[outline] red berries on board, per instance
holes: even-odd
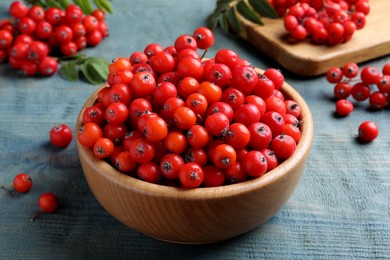
[[[368,0],[346,0],[341,2],[334,0],[329,0],[325,1],[274,1],[274,7],[280,16],[284,16],[284,27],[289,33],[292,38],[301,41],[309,37],[314,44],[326,44],[331,46],[347,42],[351,39],[356,31],[364,28],[366,24],[366,16],[369,14],[370,8]]]

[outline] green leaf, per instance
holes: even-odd
[[[236,16],[235,12],[235,8],[231,8],[226,12],[226,16],[232,28],[236,33],[240,33],[241,29],[241,26]]]
[[[113,13],[112,7],[110,3],[106,0],[97,0],[104,9],[105,10],[109,13]]]
[[[69,56],[62,56],[58,58],[58,60],[63,61],[78,60],[83,58],[87,58],[87,56],[85,54],[81,53],[76,53],[75,55]]]
[[[91,0],[84,0],[82,1],[84,6],[85,12],[83,13],[87,14],[91,14],[94,10],[94,8],[91,2]]]
[[[45,3],[43,1],[39,0],[25,0],[26,3],[32,5],[37,5],[42,7],[45,8],[47,7]]]
[[[45,0],[46,5],[50,7],[55,7],[61,9],[63,8],[61,6],[57,1],[53,0]]]
[[[228,21],[226,15],[222,15],[218,21],[219,24],[224,33],[228,34],[229,32],[229,28]]]
[[[206,23],[207,21],[207,27],[212,30],[215,29],[218,24],[219,19],[224,15],[221,13],[216,13],[218,14],[213,14],[208,17]]]
[[[78,71],[76,65],[77,64],[73,61],[69,61],[71,62],[66,63],[61,66],[61,75],[66,79],[70,81],[76,81],[80,78],[78,76]]]
[[[70,4],[69,0],[58,0],[59,3],[62,9],[66,9],[69,4],[70,6]]]
[[[91,0],[73,0],[74,4],[75,4],[81,8],[83,12],[83,13],[87,13],[88,11],[87,7],[85,5],[86,1],[87,2]]]
[[[260,18],[260,16],[245,2],[243,1],[239,1],[236,7],[238,12],[246,19],[252,22],[257,24],[264,25]]]
[[[106,80],[109,74],[108,67],[110,63],[106,60],[105,59],[92,57],[93,58],[88,59],[86,63],[88,63],[98,74],[102,80]]]
[[[80,66],[80,70],[82,74],[86,79],[88,82],[94,85],[96,85],[100,84],[104,82],[104,80],[100,74],[99,71],[97,71],[95,66],[92,64],[91,66],[91,62],[86,62]]]
[[[278,15],[273,7],[269,4],[267,0],[248,0],[250,5],[252,6],[254,10],[262,16],[270,18],[278,18]]]
[[[105,8],[104,7],[100,2],[99,0],[93,0],[95,5],[96,5],[97,8],[104,12],[105,12]]]

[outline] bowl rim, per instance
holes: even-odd
[[[303,123],[301,127],[302,134],[295,151],[293,155],[273,169],[260,177],[238,183],[216,187],[201,187],[189,189],[177,187],[166,186],[159,184],[150,183],[133,177],[121,172],[113,167],[109,163],[94,156],[93,151],[81,145],[77,139],[76,140],[79,157],[89,161],[89,166],[93,168],[98,175],[104,173],[106,178],[123,188],[152,196],[176,199],[197,200],[208,200],[233,197],[234,196],[241,196],[254,190],[260,189],[275,183],[297,165],[300,161],[305,159],[310,150],[314,133],[314,124],[311,112],[307,104],[300,94],[287,83],[285,81],[281,89],[285,97],[293,100],[299,104],[301,111],[300,117]],[[79,113],[76,124],[76,134],[81,126],[83,114],[84,110],[95,102],[98,92],[103,88],[108,86],[107,82],[101,86],[87,99]],[[261,72],[263,70],[256,69]]]

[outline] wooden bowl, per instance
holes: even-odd
[[[261,177],[241,183],[219,187],[187,189],[163,186],[146,182],[121,173],[104,161],[95,157],[92,150],[85,148],[77,140],[77,146],[81,163],[88,185],[99,202],[112,216],[127,226],[148,236],[161,240],[178,243],[190,243],[195,244],[216,242],[228,239],[245,233],[264,223],[276,213],[289,198],[295,189],[304,170],[311,145],[313,136],[313,122],[311,112],[302,97],[289,85],[285,83],[282,89],[283,94],[287,97],[296,101],[301,108],[302,136],[293,155],[274,169]],[[97,95],[97,90],[86,102],[81,110],[77,120],[76,129],[81,126],[83,110],[93,104]]]

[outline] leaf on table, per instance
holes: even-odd
[[[61,75],[66,79],[70,81],[76,81],[79,79],[77,67],[75,61],[72,61],[62,64],[61,69]]]
[[[235,8],[230,8],[226,13],[227,19],[232,28],[236,33],[240,33],[241,31],[241,26],[236,16],[235,12]]]
[[[45,0],[45,4],[49,7],[53,7],[57,8],[62,9],[61,5],[56,1],[54,0]]]
[[[100,84],[104,82],[106,78],[104,78],[101,72],[102,72],[97,64],[93,62],[86,62],[80,66],[80,70],[82,74],[86,79],[89,83],[96,85]]]
[[[229,28],[230,29],[239,34],[241,32],[242,28],[237,16],[238,14],[250,21],[256,24],[260,25],[264,25],[264,24],[261,18],[263,17],[274,18],[279,18],[275,10],[267,0],[217,0],[217,4],[212,14],[209,15],[207,19],[207,27],[213,30],[219,25],[224,32],[229,32]]]
[[[236,6],[236,8],[239,14],[241,15],[246,19],[252,22],[257,24],[264,25],[260,17],[246,2],[242,1],[240,1]]]
[[[66,9],[68,5],[70,5],[71,4],[69,0],[57,0],[59,3],[62,9]]]
[[[109,13],[113,13],[113,10],[111,4],[106,0],[94,0],[94,1],[96,5],[96,6],[100,6],[100,9],[103,11],[107,11]],[[96,3],[97,1],[98,3],[98,4]]]
[[[270,18],[278,18],[278,15],[275,10],[269,3],[267,0],[248,0],[249,4],[253,7],[254,10],[262,16]]]

